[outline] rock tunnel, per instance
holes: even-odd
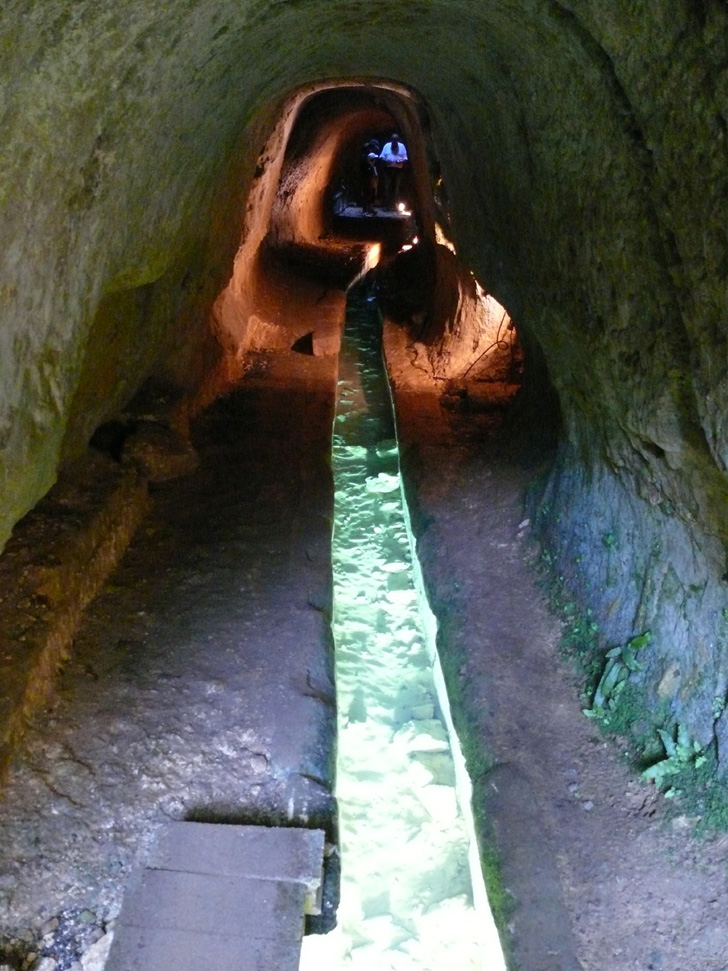
[[[10,553],[27,515],[63,476],[80,475],[90,441],[156,404],[179,441],[211,403],[255,372],[264,355],[312,332],[311,355],[328,359],[334,345],[309,322],[310,304],[325,316],[341,313],[344,286],[363,265],[361,241],[334,247],[335,196],[365,136],[399,129],[410,150],[409,203],[421,243],[389,270],[399,286],[390,315],[416,340],[445,391],[473,364],[476,288],[498,302],[516,322],[523,356],[523,385],[505,423],[529,473],[520,497],[569,631],[589,671],[592,711],[643,758],[658,759],[660,731],[702,759],[699,783],[713,809],[725,803],[728,737],[728,517],[727,205],[728,11],[723,0],[598,4],[588,0],[381,2],[298,0],[78,3],[9,1],[2,13],[2,260],[0,264],[0,539]],[[437,554],[413,485],[413,527],[421,542],[425,577]],[[309,264],[316,283],[300,281],[285,259],[291,251]],[[619,664],[619,694],[600,681],[610,657]],[[469,483],[485,518],[494,501],[485,484]],[[414,483],[429,455],[426,443],[410,458]],[[292,335],[280,318],[299,303],[299,329]],[[126,521],[122,548],[136,528],[143,503]],[[22,729],[5,734],[11,749]],[[334,282],[321,299],[321,278]],[[695,968],[724,968],[701,959]]]

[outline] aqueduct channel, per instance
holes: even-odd
[[[305,664],[299,704],[318,712],[300,737],[262,689],[253,698],[257,623],[282,624],[282,643],[304,619],[313,644],[328,644],[330,483],[326,463],[345,284],[375,252],[334,225],[333,197],[362,136],[397,126],[411,149],[411,201],[421,242],[403,254],[383,236],[378,282],[401,441],[404,479],[428,593],[439,620],[443,664],[475,786],[476,813],[499,855],[502,878],[520,901],[510,934],[523,968],[722,970],[728,949],[717,911],[725,900],[724,850],[717,836],[698,846],[691,834],[696,821],[725,816],[728,675],[726,561],[726,360],[728,15],[724,3],[492,2],[231,2],[11,3],[3,11],[0,315],[0,523],[2,587],[4,823],[3,926],[13,943],[8,960],[26,960],[46,922],[69,909],[103,931],[125,875],[151,838],[143,813],[201,813],[232,772],[254,802],[274,814],[280,798],[328,803],[329,670]],[[510,381],[477,382],[478,341],[490,315],[484,293],[517,321],[524,385],[498,432]],[[246,646],[224,677],[206,670],[201,614],[189,615],[187,593],[205,575]],[[579,675],[558,656],[556,630],[525,566],[538,540],[584,669]],[[253,742],[267,733],[317,752],[322,764],[290,776]],[[668,792],[675,769],[678,811],[666,831],[656,826],[670,804],[617,762],[622,751],[638,770],[665,763],[656,778]],[[154,696],[175,713],[179,743],[158,745],[143,713]],[[109,838],[71,839],[92,790]],[[59,710],[84,696],[105,728],[91,733],[80,716],[56,722]],[[551,966],[538,939],[549,928],[565,929]],[[114,809],[118,788],[146,809],[138,816]],[[291,585],[288,605],[266,600],[275,579]],[[242,429],[237,440],[210,431],[228,420]],[[212,497],[223,479],[231,485],[230,506]],[[120,574],[101,587],[136,532]],[[179,680],[194,653],[196,688]],[[128,768],[145,782],[138,791],[120,781]],[[148,697],[126,695],[130,671]],[[130,728],[118,753],[116,718]],[[78,755],[81,742],[98,750],[98,761]],[[187,475],[150,488],[147,480]]]

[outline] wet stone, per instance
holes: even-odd
[[[375,325],[356,309],[348,316],[340,363],[340,396],[346,399],[346,411],[340,410],[332,456],[336,484],[334,629],[340,711],[337,791],[342,849],[342,899],[339,911],[340,932],[329,941],[304,940],[302,971],[341,967],[411,971],[452,965],[452,929],[445,929],[438,908],[445,899],[451,927],[458,927],[457,971],[480,971],[478,936],[467,858],[467,834],[456,796],[447,730],[437,716],[430,662],[420,630],[419,606],[410,569],[411,557],[401,497],[397,453],[388,390],[381,366]],[[440,766],[433,772],[416,757],[421,751],[450,760],[450,772]]]

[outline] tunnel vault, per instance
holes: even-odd
[[[119,4],[10,1],[2,10],[3,96],[0,405],[1,539],[54,482],[61,458],[80,455],[93,429],[121,412],[150,377],[185,401],[179,416],[214,396],[233,373],[250,332],[253,260],[238,278],[241,244],[257,252],[268,230],[313,238],[325,231],[321,203],[333,173],[329,162],[374,114],[393,117],[415,146],[415,165],[429,184],[418,200],[428,234],[436,229],[431,177],[442,178],[451,237],[463,265],[514,314],[526,353],[525,420],[538,430],[545,420],[544,393],[553,388],[562,418],[558,453],[532,494],[532,511],[569,601],[591,610],[597,630],[594,656],[650,632],[638,670],[629,672],[625,728],[646,737],[680,723],[726,772],[728,671],[726,564],[728,475],[726,330],[728,15],[721,0],[652,3],[532,0],[501,2],[376,3],[365,10],[350,0],[290,3],[188,0],[163,6],[132,0]],[[293,191],[286,205],[274,206],[289,133],[307,98],[331,86],[327,110],[336,119],[336,98],[371,99],[348,112],[345,131],[320,124],[317,167],[309,161],[310,200]],[[333,91],[332,79],[343,79],[358,92]]]

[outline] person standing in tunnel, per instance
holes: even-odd
[[[389,208],[394,208],[399,192],[402,172],[408,160],[406,146],[400,140],[398,134],[393,133],[390,141],[386,143],[380,154],[384,167],[385,183],[384,189],[385,195],[385,205]]]
[[[380,147],[378,142],[372,139],[364,145],[361,162],[362,192],[362,208],[365,213],[373,214],[378,195],[379,185],[379,173],[378,164]]]

